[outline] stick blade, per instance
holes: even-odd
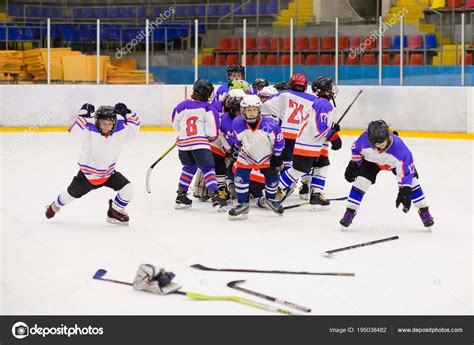
[[[146,178],[146,191],[149,193],[151,193],[151,185],[150,181],[151,175],[153,169],[150,166],[147,171]]]
[[[200,264],[194,264],[190,266],[190,267],[201,270],[205,270],[207,271],[211,270],[211,269],[207,267]]]
[[[108,272],[104,269],[100,269],[94,274],[93,279],[100,279]]]

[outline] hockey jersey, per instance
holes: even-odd
[[[140,119],[135,113],[127,115],[127,120],[118,119],[113,134],[105,136],[101,134],[92,119],[78,116],[73,124],[68,130],[72,134],[82,139],[82,151],[78,161],[79,168],[93,185],[100,185],[106,182],[115,171],[115,166],[117,161],[123,144],[129,141],[136,135],[139,130],[140,124]]]
[[[215,94],[215,96],[211,104],[216,108],[218,112],[223,112],[223,101],[229,90],[229,83],[225,83],[220,86],[217,90]]]
[[[210,149],[210,141],[216,140],[219,135],[220,118],[218,113],[214,107],[210,104],[202,101],[187,100],[178,104],[173,111],[172,116],[172,120],[173,126],[178,133],[176,141],[179,149],[186,151],[198,149]]]
[[[312,111],[313,105],[317,100],[316,96],[308,93],[290,90],[284,90],[267,99],[263,104],[261,109],[262,115],[271,115],[279,119],[281,124],[281,127],[284,138],[292,139],[296,139],[301,127],[302,118]]]
[[[392,140],[390,145],[386,150],[382,151],[372,148],[368,140],[367,132],[363,132],[360,136],[352,145],[352,160],[360,164],[362,159],[377,164],[382,170],[390,170],[395,169],[398,180],[399,186],[411,186],[416,171],[413,160],[412,153],[401,139],[397,136],[391,133],[390,134]]]
[[[328,99],[322,98],[318,98],[314,105],[313,109],[307,114],[303,116],[301,127],[295,142],[294,154],[302,156],[317,157],[321,154],[321,150],[324,150],[327,156],[327,139],[333,135],[333,131],[330,129],[332,120],[332,113],[333,107]]]
[[[210,143],[210,147],[212,152],[220,156],[225,157],[227,152],[229,152],[234,142],[234,139],[232,129],[232,124],[233,120],[229,112],[227,112],[220,116],[220,125],[218,138]]]
[[[233,130],[235,138],[235,145],[240,148],[239,155],[236,162],[237,167],[252,169],[268,168],[270,165],[271,155],[280,156],[284,146],[284,141],[280,126],[275,119],[269,116],[261,116],[255,129],[251,128],[245,121],[243,116],[237,116],[233,122]]]

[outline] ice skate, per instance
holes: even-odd
[[[330,202],[320,193],[312,193],[310,199],[310,211],[322,211],[329,210],[330,206]]]
[[[248,217],[249,209],[249,205],[248,203],[238,204],[235,208],[233,208],[228,212],[230,221],[231,220],[236,220],[247,219]]]
[[[125,225],[129,225],[129,216],[123,211],[118,211],[112,208],[112,204],[113,202],[110,198],[109,203],[109,209],[107,215],[107,222],[113,224]]]
[[[283,217],[284,209],[280,202],[277,201],[272,199],[268,199],[264,197],[261,197],[259,201],[261,205],[268,209],[273,211],[277,214]]]
[[[187,197],[187,192],[181,187],[179,187],[177,192],[178,194],[175,203],[175,209],[183,209],[190,208],[192,204],[192,200]]]
[[[57,212],[59,212],[60,209],[56,206],[54,202],[47,206],[46,209],[45,214],[47,219],[53,218]]]
[[[420,208],[418,211],[418,213],[424,225],[427,229],[431,231],[431,228],[434,224],[434,222],[433,218],[430,213],[428,207],[424,207],[426,208]]]
[[[210,196],[213,207],[218,211],[216,212],[226,212],[226,208],[227,204],[225,197],[221,197],[222,193],[219,192],[212,189],[211,188],[208,192],[209,196]]]
[[[302,184],[299,190],[299,196],[301,200],[308,201],[310,198],[310,191],[309,184],[304,182],[302,182]]]
[[[353,220],[356,214],[356,212],[354,209],[348,208],[347,208],[344,215],[343,216],[339,223],[342,225],[341,230],[345,230],[349,227]]]

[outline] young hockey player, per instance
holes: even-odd
[[[133,138],[139,130],[140,122],[139,117],[122,103],[117,103],[114,107],[108,106],[100,106],[96,112],[94,105],[85,103],[81,108],[74,124],[69,128],[69,132],[81,139],[83,147],[78,163],[80,169],[78,173],[73,179],[67,190],[62,192],[46,209],[46,218],[52,218],[63,207],[91,191],[105,186],[118,192],[113,201],[109,199],[109,208],[107,214],[107,223],[129,225],[129,216],[123,211],[133,198],[133,185],[120,173],[114,169],[122,146]],[[122,115],[124,119],[117,120],[117,114]],[[95,121],[91,120],[95,111]]]
[[[278,90],[273,86],[266,86],[259,91],[258,95],[262,102],[263,103],[268,99],[278,93]]]
[[[222,211],[225,205],[225,201],[218,197],[218,189],[215,171],[215,162],[210,147],[210,143],[218,138],[219,133],[220,119],[219,115],[215,108],[208,101],[212,93],[214,88],[211,82],[205,79],[198,79],[193,86],[193,92],[191,96],[191,100],[184,101],[178,104],[173,111],[172,118],[173,126],[178,133],[177,144],[179,151],[179,158],[183,166],[178,187],[175,209],[191,207],[192,200],[187,197],[189,186],[198,168],[201,168],[208,194],[212,201],[214,206],[218,211]]]
[[[269,86],[269,81],[263,78],[258,78],[253,81],[252,85],[254,92],[252,93],[257,94],[263,89],[263,88]]]
[[[223,112],[223,102],[227,93],[229,90],[230,82],[237,79],[241,79],[245,80],[245,69],[242,65],[238,64],[233,64],[228,66],[227,71],[227,80],[228,82],[221,85],[216,92],[212,103],[219,112]]]
[[[333,106],[331,104],[329,100],[334,98],[336,93],[331,79],[326,77],[321,77],[316,81],[315,86],[319,98],[314,105],[314,109],[306,114],[304,116],[300,131],[295,142],[293,167],[283,172],[280,179],[280,188],[283,194],[280,200],[284,199],[286,191],[291,190],[291,187],[297,182],[299,178],[306,174],[312,173],[310,204],[310,210],[324,210],[329,209],[330,202],[325,199],[322,193],[324,190],[329,160],[327,156],[322,156],[321,152],[326,142],[330,142],[333,150],[338,150],[342,147],[342,142],[337,132],[341,129],[337,124],[331,124]]]
[[[237,168],[234,178],[237,194],[238,205],[229,211],[229,217],[231,220],[248,218],[249,206],[249,175],[253,169],[259,169],[265,177],[265,185],[266,189],[263,201],[264,205],[268,208],[279,214],[283,213],[283,207],[275,199],[279,179],[278,172],[282,164],[282,161],[280,156],[284,146],[284,142],[280,127],[277,122],[271,117],[265,116],[261,116],[260,109],[262,104],[257,95],[246,95],[241,103],[241,110],[242,116],[237,117],[233,123],[233,128],[236,141],[236,147],[240,149],[236,163]]]
[[[401,204],[404,212],[408,212],[413,202],[425,227],[429,228],[435,224],[430,213],[424,194],[418,181],[418,175],[413,162],[412,154],[406,145],[397,135],[390,133],[388,125],[382,120],[369,122],[368,130],[362,134],[352,145],[352,159],[345,170],[345,179],[352,184],[345,213],[340,223],[344,229],[349,227],[355,216],[365,194],[371,185],[376,182],[376,177],[380,170],[390,170],[397,176],[399,189],[395,204],[397,209]]]

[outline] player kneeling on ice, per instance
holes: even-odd
[[[82,140],[83,148],[78,163],[80,169],[78,173],[73,179],[66,191],[62,192],[52,204],[47,207],[46,218],[52,218],[62,207],[83,196],[92,190],[106,186],[118,192],[114,200],[109,200],[109,207],[107,215],[107,223],[129,225],[129,216],[123,211],[133,198],[133,186],[123,175],[114,169],[122,146],[133,138],[139,130],[140,122],[138,116],[129,109],[124,103],[119,103],[114,106],[100,106],[96,112],[94,106],[86,103],[82,107],[74,124],[68,130]],[[121,115],[124,119],[117,120],[117,114]],[[95,112],[95,122],[90,120]]]
[[[284,141],[280,126],[275,119],[269,116],[261,116],[260,111],[262,103],[258,96],[254,95],[246,95],[241,102],[241,110],[242,116],[236,117],[233,123],[233,128],[235,139],[235,146],[240,149],[237,157],[236,164],[237,168],[234,177],[234,181],[237,194],[238,205],[229,211],[229,219],[244,219],[248,218],[249,206],[249,175],[253,169],[259,169],[261,173],[265,176],[265,196],[261,200],[266,207],[281,215],[284,211],[282,206],[275,199],[279,178],[278,172],[282,165],[282,160],[280,156],[284,146]]]
[[[391,170],[398,178],[399,191],[396,200],[396,207],[403,206],[403,211],[407,214],[413,202],[425,227],[430,228],[434,223],[433,218],[430,214],[426,200],[418,180],[418,175],[413,162],[412,154],[406,145],[397,135],[390,133],[388,125],[383,120],[371,121],[367,129],[352,145],[352,159],[345,170],[345,179],[353,184],[349,195],[346,212],[340,222],[344,229],[350,226],[364,196],[370,186],[376,182],[376,177],[380,170]]]

